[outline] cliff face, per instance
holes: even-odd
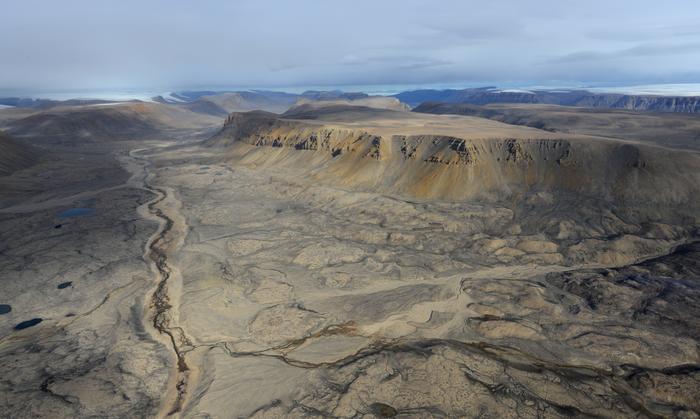
[[[423,134],[407,135],[403,134],[379,135],[373,131],[279,119],[267,114],[252,113],[231,115],[222,131],[207,143],[213,147],[228,147],[229,157],[258,166],[284,166],[294,168],[319,181],[363,189],[423,198],[458,200],[470,199],[507,200],[539,193],[599,199],[618,205],[640,208],[674,207],[684,213],[698,214],[700,190],[700,162],[694,154],[614,141],[578,139],[567,136],[558,139],[546,138],[460,138],[451,136]]]
[[[579,106],[599,108],[622,109],[641,111],[670,112],[685,113],[696,113],[700,112],[700,97],[681,97],[647,96],[614,95],[589,95],[576,102],[575,106]]]

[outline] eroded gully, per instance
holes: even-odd
[[[178,211],[179,203],[171,190],[152,185],[151,181],[154,176],[149,170],[152,164],[143,154],[161,147],[161,145],[150,148],[132,150],[122,159],[123,166],[133,174],[129,182],[134,187],[151,192],[155,197],[140,207],[138,211],[142,217],[158,222],[158,228],[145,245],[143,259],[151,264],[152,269],[156,275],[154,288],[147,300],[149,317],[143,323],[152,327],[154,338],[169,346],[174,353],[175,359],[166,394],[163,401],[159,417],[171,416],[181,411],[186,400],[188,383],[192,374],[192,369],[188,365],[185,354],[182,348],[192,346],[185,332],[177,323],[177,301],[179,294],[174,289],[179,287],[179,273],[177,269],[168,264],[168,255],[177,250],[184,240],[185,231],[184,220]]]

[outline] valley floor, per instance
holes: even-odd
[[[49,162],[14,174],[12,203],[0,209],[0,266],[3,300],[12,310],[0,316],[0,408],[8,417],[313,417],[698,417],[700,396],[699,321],[692,313],[700,313],[700,247],[694,235],[670,225],[631,226],[609,213],[606,223],[628,233],[612,239],[622,240],[595,257],[575,255],[592,250],[535,227],[543,224],[521,208],[474,203],[429,202],[342,189],[309,181],[301,172],[224,163],[208,148],[169,148],[170,142],[152,143],[118,149],[111,183],[95,181],[64,190],[21,192],[19,177],[33,178],[41,171],[54,170],[79,182],[95,169]],[[58,217],[62,210],[86,207],[95,213],[71,218]],[[35,318],[43,321],[18,331],[16,325]],[[26,204],[23,193],[41,197]]]

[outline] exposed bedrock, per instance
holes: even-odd
[[[227,157],[257,165],[282,165],[304,170],[312,179],[367,190],[424,198],[452,200],[478,199],[492,201],[535,200],[558,204],[592,200],[608,203],[638,220],[671,219],[687,225],[697,223],[700,205],[700,159],[696,154],[628,142],[547,133],[537,130],[526,131],[524,135],[504,136],[488,136],[468,135],[463,138],[448,135],[404,134],[385,129],[367,130],[329,123],[321,124],[281,119],[269,114],[254,112],[243,114],[232,114],[219,134],[207,142],[209,146],[227,148]]]

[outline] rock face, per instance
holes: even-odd
[[[546,104],[611,109],[624,109],[638,111],[693,113],[700,113],[700,97],[684,97],[645,95],[631,95],[607,93],[593,93],[585,90],[557,91],[536,90],[532,91],[519,91],[497,90],[493,88],[477,88],[460,90],[423,90],[403,92],[394,96],[400,100],[412,106],[417,106],[421,103],[431,101],[453,103],[463,103],[481,105],[496,103],[519,103]]]
[[[473,199],[499,200],[520,199],[532,194],[545,193],[568,200],[595,197],[611,204],[653,217],[661,211],[667,216],[680,217],[697,213],[699,207],[700,161],[694,154],[643,145],[533,130],[508,132],[512,137],[498,133],[481,135],[441,135],[416,132],[403,127],[406,122],[386,130],[391,118],[383,114],[383,127],[376,129],[358,129],[356,124],[335,123],[331,121],[291,120],[260,112],[230,115],[221,132],[207,142],[209,147],[226,147],[243,161],[260,165],[281,165],[303,167],[314,178],[368,190],[402,194],[422,198],[458,200]]]

